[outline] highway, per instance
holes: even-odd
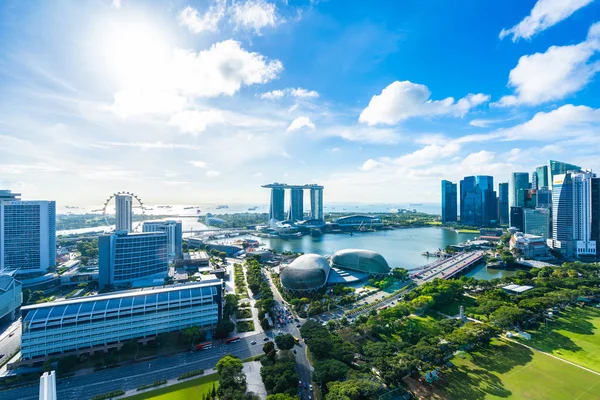
[[[473,251],[475,252],[462,253],[442,261],[434,263],[434,265],[413,275],[413,279],[420,285],[436,278],[446,279],[451,277],[482,259],[484,252],[482,251]]]
[[[11,356],[20,346],[21,329],[21,325],[20,318],[15,321],[9,321],[3,322],[0,328],[0,363],[7,361],[7,358]]]

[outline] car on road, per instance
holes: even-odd
[[[298,387],[302,388],[301,387],[303,386],[302,381],[299,381]]]
[[[308,388],[307,387],[307,383],[305,381],[303,384],[304,389]]]
[[[309,386],[310,391],[314,390],[313,389],[313,385],[311,383]]]
[[[300,328],[301,326],[302,325],[298,324],[297,323],[296,328]]]
[[[297,354],[297,353],[296,349],[293,349],[293,353],[296,354]]]
[[[12,332],[9,334],[9,338],[10,337],[14,336],[14,332]]]
[[[256,341],[254,340],[250,342],[252,343],[250,344],[255,345],[256,343]]]
[[[271,340],[267,337],[266,337],[262,340],[264,341],[266,341],[264,342]]]

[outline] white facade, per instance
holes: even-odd
[[[57,400],[56,389],[56,375],[54,370],[50,372],[44,372],[40,379],[40,383],[39,400]]]
[[[518,232],[511,237],[509,244],[511,250],[515,248],[521,250],[523,257],[531,259],[543,258],[548,256],[548,248],[546,244],[546,238],[537,235],[525,234]]]
[[[22,305],[22,284],[18,281],[9,273],[2,273],[0,276],[0,319],[7,315],[11,315],[11,320],[15,320],[15,310]]]
[[[54,201],[24,201],[18,200],[18,195],[5,191],[0,191],[0,271],[9,270],[16,270],[18,275],[43,272],[56,265],[56,205]]]
[[[222,280],[214,277],[198,283],[125,291],[40,304],[23,307],[21,346],[22,359],[29,359],[56,354],[78,351],[83,352],[137,338],[152,337],[161,333],[178,331],[194,325],[201,327],[213,326],[219,322],[222,309]]]
[[[167,235],[167,253],[170,264],[171,263],[178,259],[182,259],[182,222],[174,220],[165,220],[163,221],[148,221],[143,223],[143,232],[165,232]]]
[[[133,202],[132,196],[128,195],[120,194],[115,196],[116,222],[116,231],[121,231],[125,230],[128,232],[132,232],[132,223],[133,213],[132,206],[133,208],[132,200]]]

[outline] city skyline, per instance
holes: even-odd
[[[542,161],[568,153],[570,162],[599,171],[597,129],[600,124],[600,89],[593,60],[600,47],[600,3],[594,2],[579,10],[561,11],[550,24],[530,17],[534,2],[510,1],[491,5],[438,2],[434,8],[416,4],[389,4],[393,9],[371,7],[366,3],[309,2],[302,4],[257,0],[238,2],[253,7],[256,18],[241,19],[230,2],[201,1],[189,2],[61,2],[4,2],[0,9],[0,40],[6,44],[1,50],[0,107],[0,186],[35,198],[52,198],[66,205],[95,204],[98,192],[112,192],[124,187],[143,194],[147,203],[266,202],[260,183],[278,181],[315,182],[328,188],[328,202],[355,201],[438,202],[441,179],[457,182],[464,176],[482,174],[506,183],[511,171],[533,171]],[[539,74],[551,62],[553,74]],[[67,181],[79,190],[64,190]],[[219,67],[233,65],[229,75]]]

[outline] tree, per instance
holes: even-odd
[[[342,382],[331,382],[328,386],[328,392],[324,400],[355,400],[376,398],[376,394],[379,389],[380,385],[372,380],[364,379],[355,379]]]
[[[344,379],[349,369],[347,365],[337,360],[333,359],[327,359],[315,362],[314,369],[312,377],[315,382],[319,382],[321,384]]]
[[[500,328],[509,328],[520,322],[524,319],[527,314],[527,312],[515,306],[501,306],[490,315],[490,321]]]
[[[213,381],[212,387],[210,393],[210,395],[211,399],[215,399],[217,397],[217,393],[215,385],[215,384]]]
[[[231,320],[227,319],[223,319],[222,321],[217,324],[215,331],[215,338],[220,339],[226,338],[235,328],[234,324]]]
[[[295,344],[295,340],[293,336],[290,334],[284,334],[280,335],[275,336],[275,342],[278,348],[282,350],[289,350],[293,348]]]
[[[78,363],[78,357],[75,355],[70,355],[59,359],[57,369],[58,372],[63,373],[71,371]]]
[[[276,353],[275,344],[271,341],[269,341],[263,345],[263,351],[266,355],[268,358],[272,359],[275,357]]]
[[[406,269],[402,268],[394,268],[392,271],[392,276],[397,279],[402,281],[406,279],[408,276],[408,272]]]
[[[234,314],[238,309],[238,299],[237,295],[233,294],[229,294],[225,295],[225,302],[223,310],[223,315],[227,317],[228,317]]]
[[[268,393],[283,393],[294,394],[297,389],[298,375],[295,368],[295,363],[292,358],[288,358],[286,355],[287,351],[281,353],[278,359],[273,364],[264,364],[260,371],[263,382]]]
[[[243,372],[243,365],[241,360],[235,356],[227,355],[218,361],[216,365],[219,381],[219,388],[217,392],[220,399],[227,400],[235,400],[243,398],[247,388],[246,378]]]
[[[274,394],[271,394],[266,397],[266,400],[298,400],[298,396],[292,395],[285,393],[278,393]]]

